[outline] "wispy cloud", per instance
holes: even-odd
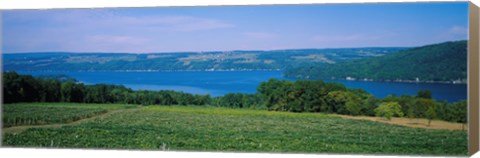
[[[277,37],[278,35],[272,33],[264,32],[244,32],[243,35],[249,38],[260,39],[269,39]]]
[[[187,33],[207,31],[212,31],[231,28],[235,27],[235,25],[216,19],[181,15],[150,14],[146,15],[131,15],[123,14],[114,10],[104,9],[106,10],[73,10],[51,11],[37,11],[39,10],[16,12],[18,11],[7,12],[4,20],[9,21],[8,25],[3,28],[7,30],[4,37],[6,45],[8,45],[7,50],[24,51],[34,50],[37,51],[53,51],[57,50],[80,51],[122,51],[118,48],[124,48],[129,51],[154,51],[162,45],[154,42],[161,37],[171,36],[177,33]],[[29,25],[36,22],[36,26]],[[48,45],[52,49],[46,49]]]
[[[429,43],[436,43],[446,41],[465,40],[468,38],[468,28],[463,26],[458,25],[454,25],[450,27],[445,27],[442,29],[436,34],[431,39]]]
[[[85,40],[95,43],[99,43],[118,44],[124,44],[135,45],[142,44],[148,41],[147,39],[138,37],[126,36],[108,35],[95,35],[91,36],[87,36]]]
[[[351,35],[316,35],[311,38],[313,41],[318,42],[344,42],[361,41],[377,40],[381,39],[381,37],[372,35],[370,36],[359,34],[353,34]]]
[[[150,39],[147,39],[142,37],[138,37],[126,35],[104,35],[101,34],[97,35],[91,35],[87,36],[82,40],[78,42],[73,43],[69,42],[68,44],[62,45],[67,49],[73,49],[79,51],[95,51],[102,52],[106,51],[119,52],[136,52],[138,53],[151,51],[151,43]],[[80,47],[81,45],[87,46],[89,47]]]
[[[180,15],[153,15],[135,16],[122,14],[112,10],[68,10],[55,12],[56,11],[30,11],[14,13],[13,15],[11,12],[6,20],[13,20],[19,22],[23,22],[42,21],[46,24],[61,24],[62,27],[69,27],[89,29],[98,29],[107,28],[111,29],[128,28],[144,28],[171,31],[198,31],[216,29],[230,28],[235,27],[235,25],[214,19]]]
[[[468,29],[464,27],[458,26],[453,26],[449,29],[448,33],[450,34],[459,35],[466,35],[468,33]]]
[[[162,18],[166,18],[163,20],[172,19],[178,19],[175,21],[170,21],[169,25],[170,24],[172,28],[172,30],[179,31],[193,31],[210,30],[219,29],[230,28],[235,27],[235,25],[227,23],[212,19],[205,19],[192,17],[178,16],[169,16],[167,17],[160,17]]]
[[[196,31],[213,30],[218,29],[231,28],[235,25],[212,19],[201,18],[189,16],[173,15],[163,15],[161,16],[149,16],[137,17],[121,16],[117,16],[113,18],[106,19],[100,24],[105,27],[121,26],[123,27],[144,29],[156,31]]]

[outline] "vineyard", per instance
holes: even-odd
[[[187,106],[147,106],[145,107],[130,108],[108,116],[94,119],[76,125],[66,125],[60,128],[31,128],[21,133],[4,133],[3,146],[24,147],[83,148],[128,149],[199,151],[273,152],[304,153],[352,153],[375,154],[452,155],[467,155],[467,133],[463,131],[426,129],[405,127],[364,120],[358,120],[346,119],[331,115],[315,113],[295,113],[209,107]],[[12,116],[28,118],[27,114],[22,116],[16,107],[26,108],[25,111],[32,111],[39,110],[38,115],[45,120],[49,117],[60,117],[71,118],[75,116],[83,116],[96,110],[109,110],[126,107],[119,105],[114,106],[88,105],[83,104],[47,106],[43,109],[38,109],[39,104],[17,104],[17,106],[10,105],[4,106],[4,118],[14,118]],[[42,114],[45,109],[53,111],[50,115]],[[66,108],[75,109],[76,115],[71,114]]]
[[[94,105],[96,104],[81,104],[59,103],[38,103],[34,104],[9,104],[2,106],[4,114],[2,118],[4,127],[20,126],[25,125],[39,125],[61,123],[68,123],[82,119],[105,113],[109,110],[125,107],[124,105],[117,105],[101,106],[100,104]]]

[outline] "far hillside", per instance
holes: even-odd
[[[344,79],[349,80],[382,81],[417,82],[437,82],[460,83],[466,83],[467,75],[467,41],[463,40],[430,45],[403,50],[397,53],[393,53],[382,56],[348,61],[336,64],[328,64],[313,66],[302,66],[293,68],[286,70],[285,74],[287,77],[313,79]]]
[[[44,52],[22,53],[11,53],[3,54],[3,65],[4,71],[234,71],[257,70],[283,70],[288,67],[295,67],[312,65],[333,64],[348,60],[360,59],[380,56],[406,49],[397,47],[388,47],[384,48],[347,48],[325,49],[299,49],[277,50],[265,51],[257,50],[247,51],[243,50],[229,51],[195,52],[148,53],[144,54],[120,53],[103,53],[81,52],[77,53],[65,52]]]

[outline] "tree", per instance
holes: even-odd
[[[412,120],[413,119],[416,117],[415,112],[415,107],[414,109],[415,105],[413,104],[409,106],[408,107],[407,111],[405,111],[405,113],[406,117]]]
[[[366,91],[362,89],[349,89],[346,91],[351,92],[351,103],[355,103],[352,105],[355,105],[354,110],[351,109],[351,107],[347,106],[347,110],[349,110],[350,111],[352,115],[363,115],[374,116],[374,111],[373,111],[377,106],[377,99]]]
[[[288,98],[289,93],[293,90],[294,90],[293,85],[294,84],[290,81],[273,79],[271,79],[266,82],[262,82],[257,88],[258,93],[260,93],[264,99],[265,103],[265,104],[269,110],[286,111],[287,111],[287,107],[289,99]]]
[[[163,105],[168,105],[177,104],[176,100],[172,97],[170,93],[166,91],[161,91],[159,95],[161,99],[160,104]]]
[[[462,129],[464,129],[465,122],[466,124],[467,122],[467,102],[464,100],[463,100],[451,104],[447,106],[446,112],[447,116],[446,114],[445,120],[455,122],[462,123]]]
[[[413,108],[413,113],[416,119],[417,118],[426,118],[426,111],[427,111],[429,107],[434,106],[435,102],[431,99],[419,98],[417,98],[415,102],[415,106]]]
[[[112,100],[112,103],[123,103],[123,100],[124,102],[126,96],[123,93],[124,90],[119,88],[115,88],[109,92],[109,95]]]
[[[61,100],[65,102],[83,102],[84,100],[84,98],[85,88],[83,84],[77,84],[69,81],[64,83],[61,86]]]
[[[327,92],[334,91],[346,91],[347,89],[344,85],[339,83],[334,83],[334,82],[332,83],[326,83],[325,85],[325,89]]]
[[[72,96],[74,84],[73,82],[66,82],[61,85],[61,97],[62,95],[61,100],[64,102],[71,102],[72,98]]]
[[[375,111],[375,115],[378,116],[386,118],[387,120],[391,120],[391,116],[392,117],[396,116],[401,117],[404,115],[402,111],[401,110],[401,105],[396,102],[384,102],[380,104],[379,107],[374,110]]]
[[[24,100],[20,93],[21,93],[22,86],[21,83],[20,75],[14,72],[6,72],[8,73],[3,73],[3,98],[4,103],[10,103],[19,102]]]
[[[50,79],[48,80],[40,80],[41,86],[41,91],[40,89],[41,97],[41,101],[44,102],[59,102],[61,98],[61,91],[60,93],[61,88],[61,84],[59,81]]]
[[[331,112],[341,114],[347,114],[347,111],[345,107],[345,104],[347,100],[347,98],[346,94],[342,91],[331,91],[333,92],[329,92],[327,96],[326,95],[328,107],[328,112]]]
[[[229,93],[220,98],[219,105],[220,106],[232,108],[241,108],[243,107],[243,103],[242,101],[243,99],[242,94],[238,93]]]
[[[211,98],[209,94],[203,95],[199,95],[198,94],[194,95],[194,97],[193,104],[196,105],[205,105],[210,104],[211,100]]]
[[[415,118],[415,108],[416,98],[412,96],[401,96],[398,98],[398,102],[401,106],[402,111],[406,117],[411,119]]]
[[[364,104],[361,98],[351,92],[347,91],[335,91],[328,93],[327,98],[328,102],[327,103],[330,107],[331,105],[332,112],[342,114],[354,115],[358,115],[362,114],[361,112],[365,109]]]
[[[243,100],[244,108],[261,109],[266,109],[261,98],[262,97],[257,94],[243,94]]]
[[[435,104],[431,104],[433,105],[429,106],[426,112],[426,116],[428,120],[428,126],[430,126],[431,122],[435,117],[436,119],[436,111]]]
[[[448,105],[449,107],[448,101],[444,100],[445,101],[439,101],[435,102],[437,119],[447,120],[444,118],[446,118],[448,114],[447,115],[447,111]]]
[[[432,99],[432,93],[430,91],[426,90],[422,90],[417,92],[417,97],[419,98]]]
[[[375,114],[374,109],[378,107],[378,102],[379,102],[374,96],[370,95],[365,99],[364,100],[364,109],[362,110],[362,114],[369,116],[375,116]]]

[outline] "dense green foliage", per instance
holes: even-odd
[[[467,77],[467,41],[456,41],[430,45],[404,50],[397,53],[393,53],[382,56],[355,60],[351,60],[336,64],[326,64],[314,66],[303,66],[287,69],[285,75],[289,77],[318,79],[347,79],[347,77],[353,78],[359,80],[396,81],[416,81],[417,77],[421,81],[442,81],[449,82],[456,81],[465,82]]]
[[[4,71],[130,71],[134,70],[143,71],[170,71],[193,70],[197,71],[214,70],[246,70],[283,69],[287,67],[291,67],[329,63],[333,63],[345,60],[358,59],[379,56],[405,49],[392,47],[390,48],[351,48],[329,49],[301,49],[283,50],[261,51],[239,51],[217,52],[186,52],[164,53],[135,54],[119,53],[63,53],[59,52],[51,53],[25,53],[3,54],[3,64]]]
[[[358,115],[375,116],[375,109],[384,102],[392,102],[392,104],[399,104],[402,113],[411,118],[416,118],[441,119],[456,122],[465,123],[466,119],[466,102],[449,103],[436,101],[431,98],[431,92],[427,91],[419,91],[418,96],[399,96],[401,97],[390,96],[383,99],[378,99],[365,91],[360,89],[350,89],[341,84],[335,83],[328,83],[318,80],[302,80],[294,81],[271,79],[260,84],[257,88],[257,94],[247,94],[233,93],[227,94],[221,97],[211,97],[208,95],[195,95],[187,93],[172,91],[147,91],[143,90],[139,91],[134,91],[123,86],[101,84],[89,85],[68,81],[63,82],[55,80],[35,78],[29,75],[19,75],[14,72],[9,72],[3,74],[4,80],[3,86],[4,96],[4,103],[27,102],[63,102],[86,103],[108,103],[127,104],[150,105],[191,105],[214,106],[236,108],[265,109],[275,111],[304,112],[314,112],[333,113],[349,115]]]
[[[213,151],[269,152],[333,153],[398,154],[445,155],[467,155],[467,133],[463,131],[437,130],[405,127],[369,121],[345,119],[316,113],[303,113],[271,112],[256,110],[215,108],[184,106],[150,106],[139,109],[133,109],[113,114],[107,117],[94,120],[77,125],[67,126],[60,128],[33,128],[17,134],[4,134],[3,145],[7,146],[24,147],[84,148],[133,149],[162,150]]]
[[[211,98],[209,95],[195,95],[186,93],[171,91],[134,91],[123,86],[102,84],[90,85],[68,81],[63,82],[52,79],[35,78],[30,75],[20,75],[14,72],[3,73],[3,81],[4,103],[27,102],[64,102],[87,103],[122,103],[131,104],[154,105],[205,105],[209,103]]]
[[[263,107],[261,95],[260,97],[258,94],[251,94],[233,93],[229,93],[221,97],[219,97],[213,98],[213,102],[212,100],[211,105],[220,107],[237,108],[241,108],[260,109],[265,109],[265,107]]]
[[[342,85],[337,83],[328,83],[320,81],[304,81],[300,80],[295,82],[283,80],[272,79],[266,82],[262,82],[258,88],[258,94],[262,96],[263,105],[270,110],[280,111],[301,112],[316,112],[333,113],[351,115],[359,115],[374,116],[380,112],[382,117],[385,114],[393,114],[389,117],[396,116],[401,116],[405,115],[411,118],[417,118],[440,119],[453,122],[466,123],[466,101],[461,101],[449,104],[450,103],[433,100],[429,91],[419,91],[418,96],[389,96],[383,99],[378,99],[361,89],[349,89]],[[382,108],[378,113],[374,110],[384,103],[393,104],[396,106],[389,106]]]
[[[374,111],[376,116],[384,117],[389,120],[394,116],[401,117],[404,115],[402,111],[401,110],[401,105],[396,102],[383,102],[385,103],[381,103]]]

